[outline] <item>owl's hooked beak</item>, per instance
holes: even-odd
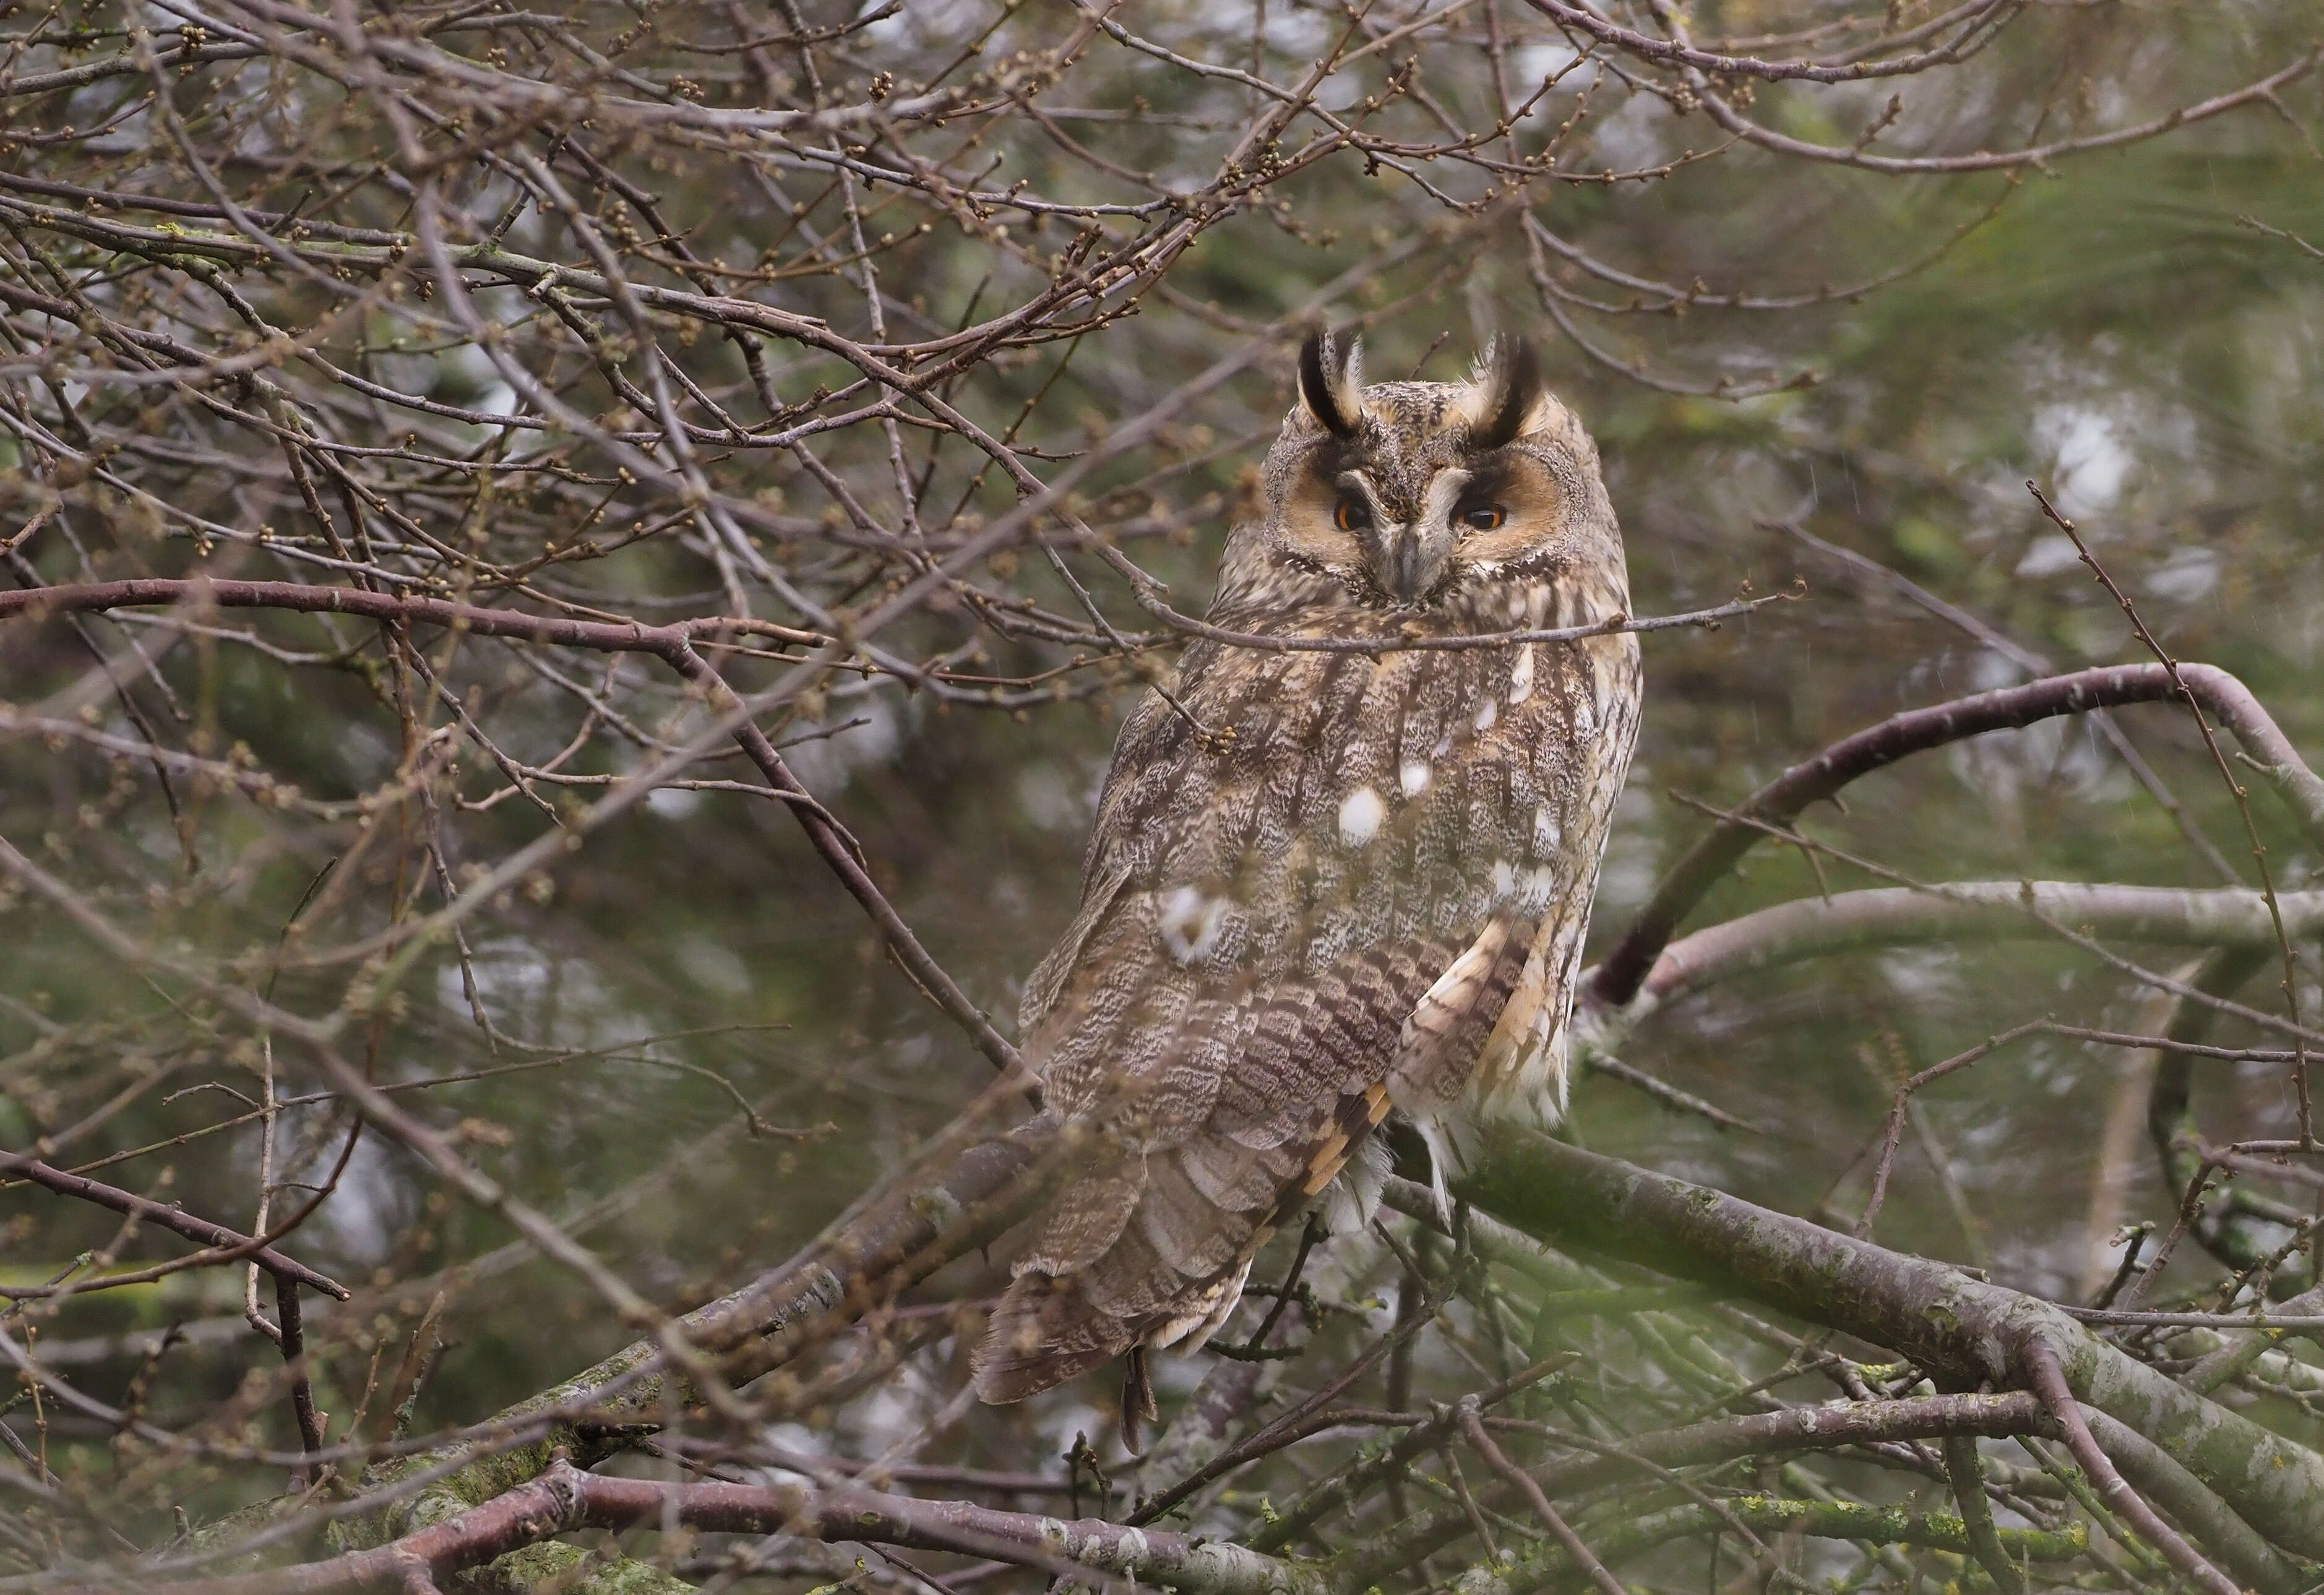
[[[1369,560],[1375,580],[1402,604],[1416,603],[1433,587],[1451,550],[1450,535],[1432,536],[1428,525],[1417,523],[1383,528],[1379,548]]]
[[[1434,589],[1459,538],[1451,522],[1452,512],[1471,475],[1465,470],[1448,468],[1437,472],[1430,482],[1418,513],[1406,522],[1390,524],[1376,518],[1373,534],[1364,540],[1367,562],[1378,585],[1403,604],[1415,604]]]

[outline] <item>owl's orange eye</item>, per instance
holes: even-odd
[[[1341,530],[1352,532],[1370,524],[1370,507],[1360,496],[1349,495],[1340,498],[1334,512],[1334,523]]]
[[[1489,530],[1498,529],[1504,524],[1506,518],[1505,507],[1499,504],[1488,504],[1471,508],[1462,514],[1462,521],[1471,530]]]

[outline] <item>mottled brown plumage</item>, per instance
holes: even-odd
[[[1635,742],[1640,687],[1634,636],[1562,643],[1380,653],[1277,651],[1200,641],[1184,654],[1170,702],[1151,693],[1123,724],[1089,848],[1082,911],[1028,985],[1021,1013],[1026,1059],[1043,1074],[1047,1102],[1084,1141],[1088,1161],[1038,1220],[977,1360],[977,1389],[988,1401],[1015,1401],[1135,1349],[1200,1345],[1234,1308],[1253,1253],[1275,1225],[1326,1190],[1393,1107],[1426,1136],[1442,1180],[1469,1155],[1477,1125],[1503,1114],[1554,1121],[1564,1094],[1564,1027],[1609,821]],[[1240,632],[1376,639],[1569,626],[1628,610],[1623,549],[1590,437],[1541,383],[1523,346],[1505,343],[1469,383],[1360,383],[1357,354],[1315,339],[1302,352],[1301,394],[1262,470],[1262,513],[1231,533],[1211,622]]]

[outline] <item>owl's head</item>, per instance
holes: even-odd
[[[1260,517],[1238,530],[1230,544],[1222,593],[1307,589],[1318,597],[1390,611],[1497,614],[1500,595],[1576,572],[1618,576],[1622,563],[1618,530],[1600,475],[1597,449],[1576,419],[1545,388],[1531,348],[1520,339],[1498,339],[1465,383],[1362,383],[1360,343],[1316,334],[1307,339],[1299,359],[1299,397],[1262,469]]]

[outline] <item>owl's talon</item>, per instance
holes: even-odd
[[[1142,1423],[1158,1419],[1158,1405],[1152,1387],[1146,1347],[1134,1343],[1124,1355],[1123,1378],[1120,1405],[1120,1432],[1124,1449],[1133,1456],[1143,1456]]]

